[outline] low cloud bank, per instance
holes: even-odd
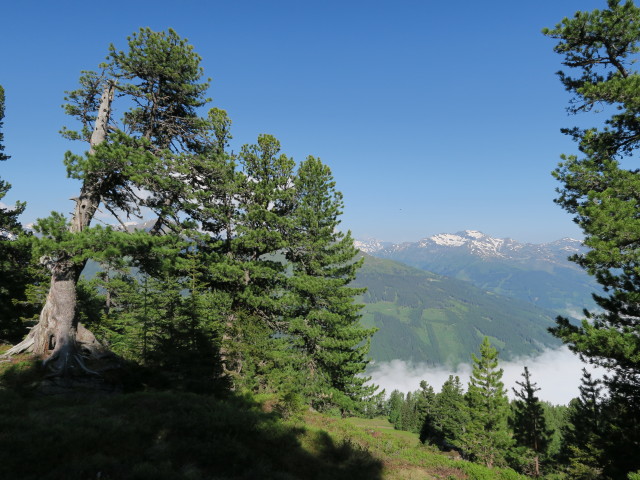
[[[521,381],[524,366],[528,367],[532,381],[536,383],[541,390],[537,393],[540,399],[555,404],[567,404],[573,398],[578,396],[582,370],[585,366],[596,377],[601,378],[605,370],[584,363],[566,347],[548,350],[536,357],[523,357],[508,362],[500,361],[499,368],[504,369],[503,380],[510,399],[514,397],[512,388],[516,386],[516,381]],[[395,389],[405,392],[417,390],[421,380],[426,380],[437,392],[450,375],[458,375],[466,388],[471,372],[471,364],[462,364],[455,370],[445,366],[436,367],[397,360],[382,362],[372,365],[369,372],[373,383],[385,389],[388,394]]]

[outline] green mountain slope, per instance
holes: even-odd
[[[547,332],[547,327],[554,325],[554,314],[521,300],[504,297],[479,289],[469,283],[420,270],[394,261],[366,256],[364,264],[353,286],[367,287],[368,291],[360,298],[364,305],[362,323],[368,327],[374,326],[380,329],[372,339],[370,355],[376,361],[389,361],[395,359],[433,364],[446,364],[454,366],[462,362],[469,362],[471,352],[475,352],[485,334],[499,350],[503,360],[520,356],[537,354],[549,347],[558,346],[559,342]]]
[[[566,316],[581,317],[582,308],[595,308],[591,293],[600,291],[600,287],[584,270],[567,259],[570,255],[584,253],[586,249],[579,240],[565,238],[554,242],[539,244],[522,243],[508,238],[495,238],[476,231],[467,230],[453,234],[439,234],[419,241],[388,246],[360,243],[361,248],[377,257],[391,259],[426,271],[469,282],[480,288],[503,296],[514,297]]]
[[[579,315],[583,308],[593,308],[595,304],[592,299],[592,293],[599,290],[593,279],[582,270],[572,265],[551,264],[515,262],[507,259],[481,258],[455,252],[440,256],[430,255],[426,252],[406,251],[389,258],[426,271],[433,272],[469,282],[482,289],[506,296],[517,298],[534,304],[542,308],[553,310],[562,315]]]

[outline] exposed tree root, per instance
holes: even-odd
[[[43,361],[43,365],[49,370],[47,377],[66,376],[77,374],[99,375],[99,373],[87,367],[84,359],[101,359],[112,354],[100,344],[92,333],[79,323],[74,341],[58,343]],[[36,347],[47,343],[47,339],[50,335],[45,332],[41,323],[33,327],[25,339],[5,352],[0,358],[6,358],[23,353],[33,353],[42,355],[42,351]]]
[[[1,357],[8,357],[26,352],[30,352],[35,342],[35,337],[38,333],[38,329],[42,326],[39,324],[33,327],[25,339],[21,342],[15,345],[4,353]]]
[[[67,377],[77,373],[82,373],[99,376],[99,372],[87,368],[81,355],[74,346],[67,344],[55,349],[51,355],[43,361],[43,366],[47,368],[49,371],[46,377],[54,377],[58,376]]]

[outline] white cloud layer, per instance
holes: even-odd
[[[586,368],[599,378],[604,374],[604,370],[582,363],[579,358],[565,347],[549,350],[537,357],[522,358],[507,362],[500,362],[499,367],[504,370],[503,381],[510,397],[513,398],[512,387],[516,387],[516,381],[521,381],[524,366],[528,366],[532,381],[536,383],[541,390],[537,392],[540,399],[555,404],[566,404],[573,398],[579,396],[579,387],[583,368]],[[375,363],[371,368],[369,374],[372,378],[372,383],[376,384],[385,389],[388,394],[395,389],[405,392],[417,390],[421,380],[426,380],[438,392],[450,374],[458,375],[466,389],[471,371],[470,363],[459,365],[456,371],[444,366],[435,367],[407,362],[400,360],[394,360],[390,362]]]

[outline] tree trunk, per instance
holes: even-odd
[[[29,352],[40,355],[51,369],[53,374],[66,374],[76,367],[82,371],[91,372],[85,367],[82,356],[97,356],[106,351],[91,333],[78,322],[76,316],[76,288],[78,280],[86,262],[73,263],[67,255],[63,254],[56,258],[44,257],[40,260],[51,270],[51,279],[50,288],[38,323],[23,341],[8,351],[7,355]],[[99,186],[85,178],[79,197],[75,198],[76,205],[69,229],[72,233],[79,233],[88,227],[101,201]],[[90,141],[90,155],[95,153],[94,147],[106,140],[112,100],[115,90],[115,83],[109,81],[104,88],[94,129]]]

